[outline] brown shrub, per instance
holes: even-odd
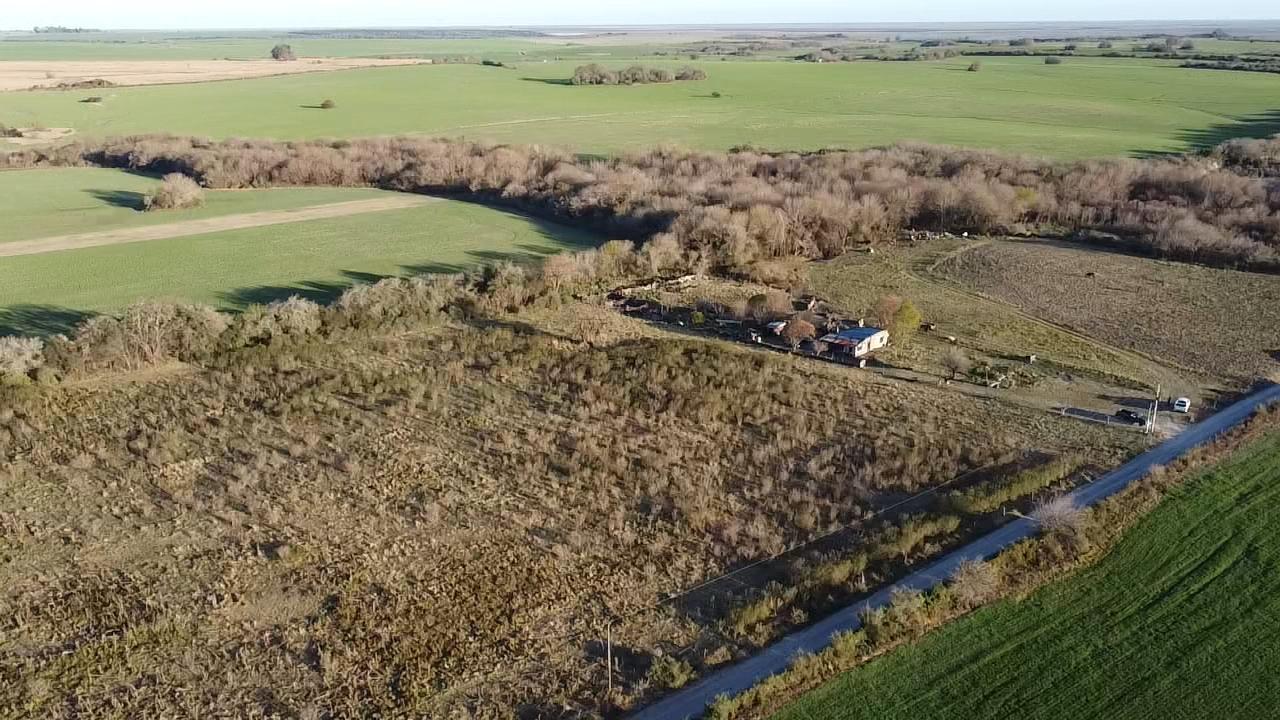
[[[567,153],[534,147],[497,146],[416,138],[387,138],[333,142],[210,141],[148,136],[42,149],[27,148],[0,157],[2,167],[91,164],[161,173],[181,172],[215,188],[284,185],[378,186],[403,191],[467,194],[480,199],[500,201],[636,241],[669,234],[681,245],[684,267],[746,273],[760,260],[793,256],[830,258],[860,244],[893,240],[902,226],[972,232],[1014,231],[1041,224],[1117,234],[1132,247],[1169,258],[1263,270],[1280,269],[1280,192],[1265,176],[1275,174],[1278,141],[1228,143],[1206,159],[1088,161],[1063,165],[1022,157],[913,144],[856,152],[769,155],[745,147],[728,154],[677,151],[665,148],[605,161],[580,161]],[[583,66],[579,82],[609,81],[600,66]],[[676,265],[668,256],[659,265]]]
[[[185,175],[178,173],[166,174],[160,186],[143,198],[144,211],[184,209],[198,207],[203,204],[204,197],[203,190],[196,181]]]

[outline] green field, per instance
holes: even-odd
[[[1135,719],[1272,717],[1280,702],[1280,534],[1276,533],[1277,505],[1280,500],[1280,436],[1272,435],[1189,483],[1136,526],[1104,561],[1069,580],[1045,588],[1024,601],[1002,603],[954,623],[919,642],[847,674],[807,696],[776,716],[778,720],[916,719],[959,720],[1026,718],[1075,720],[1079,718]]]
[[[204,206],[198,209],[147,213],[139,211],[142,196],[158,185],[158,179],[146,176],[108,169],[73,168],[0,172],[0,216],[6,220],[0,227],[0,243],[69,234],[162,224],[234,214],[281,210],[382,197],[386,194],[377,190],[353,188],[288,188],[265,190],[206,192]]]
[[[71,127],[86,135],[167,132],[218,137],[239,136],[285,139],[415,133],[567,146],[583,152],[608,153],[671,144],[719,150],[746,143],[774,149],[869,146],[909,140],[1005,149],[1061,157],[1143,154],[1200,148],[1234,135],[1261,136],[1280,131],[1275,99],[1280,96],[1280,75],[1183,69],[1171,61],[1073,57],[1061,66],[1045,66],[1040,58],[985,57],[982,72],[967,73],[968,57],[938,62],[871,62],[816,64],[792,62],[700,62],[710,77],[707,81],[631,87],[574,87],[561,84],[577,63],[527,61],[510,70],[467,65],[415,66],[212,83],[107,89],[104,104],[79,103],[83,92],[15,92],[0,94],[0,123],[16,126]],[[327,97],[336,101],[338,109],[325,111],[310,108]]]
[[[590,234],[492,208],[455,201],[442,201],[419,207],[162,240],[33,255],[0,258],[0,335],[61,332],[88,313],[110,311],[138,299],[171,299],[195,301],[233,310],[295,294],[327,301],[353,283],[375,281],[385,276],[456,271],[499,260],[525,261],[567,249],[583,249],[599,242]]]

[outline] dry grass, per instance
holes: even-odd
[[[1211,376],[1242,380],[1273,372],[1280,347],[1280,284],[1274,276],[1179,264],[1041,241],[997,241],[959,254],[937,267],[938,274],[965,287],[1011,303],[1035,315],[1066,325],[1108,342],[1176,362]]]
[[[430,61],[410,59],[336,58],[310,58],[300,62],[283,63],[272,60],[220,60],[186,61],[151,60],[129,61],[9,61],[0,66],[0,91],[26,90],[36,88],[56,88],[59,84],[71,85],[90,78],[104,80],[115,86],[147,85],[200,82],[339,70],[357,68],[419,64]]]
[[[698,671],[740,652],[714,636],[715,608],[694,616],[680,603],[653,609],[654,602],[745,561],[761,558],[847,523],[859,525],[878,507],[905,492],[929,488],[1018,447],[1084,452],[1104,463],[1130,451],[1124,437],[954,394],[872,381],[847,370],[673,336],[617,321],[591,344],[523,324],[530,320],[573,330],[570,306],[470,325],[373,333],[350,330],[312,341],[287,337],[227,354],[185,373],[11,391],[0,419],[0,555],[0,716],[267,714],[369,714],[590,716],[606,707],[602,665],[593,653],[606,617],[615,615],[616,706],[645,693],[654,657],[674,654]],[[925,542],[910,557],[938,550]]]
[[[876,304],[887,295],[908,298],[921,309],[924,321],[937,324],[932,336],[920,335],[916,344],[894,348],[888,357],[895,363],[930,370],[941,376],[951,376],[943,361],[949,346],[936,340],[954,336],[974,361],[1034,355],[1065,367],[1125,379],[1142,384],[1151,383],[1163,370],[1140,358],[1114,351],[1109,347],[1019,314],[1014,308],[953,289],[931,279],[929,269],[935,263],[964,248],[970,242],[958,239],[941,239],[881,248],[874,254],[854,254],[812,266],[809,280],[814,291],[855,316],[874,317]]]

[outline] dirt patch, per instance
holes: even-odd
[[[20,128],[21,137],[6,138],[0,139],[0,142],[7,142],[13,145],[31,146],[55,142],[74,135],[76,131],[72,128]]]
[[[424,64],[431,61],[416,59],[331,58],[313,58],[287,62],[269,60],[149,61],[16,61],[0,62],[0,91],[35,89],[55,89],[60,85],[73,85],[84,81],[103,80],[117,86],[127,86],[184,83],[237,79],[372,67]]]
[[[1037,316],[1070,327],[1116,345],[1170,360],[1216,377],[1250,378],[1276,369],[1275,352],[1280,349],[1280,281],[1274,276],[1167,262],[1042,241],[996,241],[953,256],[938,266],[935,272],[953,282],[1010,303]]]
[[[415,207],[438,201],[437,198],[415,195],[399,195],[386,198],[338,203],[286,210],[240,214],[175,223],[45,238],[0,244],[0,257],[7,257],[158,240],[257,227],[347,216],[351,215]]]

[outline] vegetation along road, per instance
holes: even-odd
[[[836,634],[857,630],[861,625],[860,613],[864,610],[888,606],[893,589],[927,590],[947,580],[965,560],[989,558],[1015,543],[1034,534],[1038,528],[1034,520],[1023,518],[1010,523],[904,578],[891,588],[884,588],[863,601],[783,639],[748,660],[710,676],[663,700],[647,707],[632,716],[633,720],[677,720],[699,716],[716,697],[741,693],[763,680],[786,669],[797,655],[824,651]],[[1245,420],[1254,412],[1280,400],[1280,385],[1272,385],[1245,398],[1088,485],[1079,488],[1070,495],[1077,507],[1085,507],[1098,503],[1148,474],[1154,467],[1166,465],[1195,447],[1206,443]]]

